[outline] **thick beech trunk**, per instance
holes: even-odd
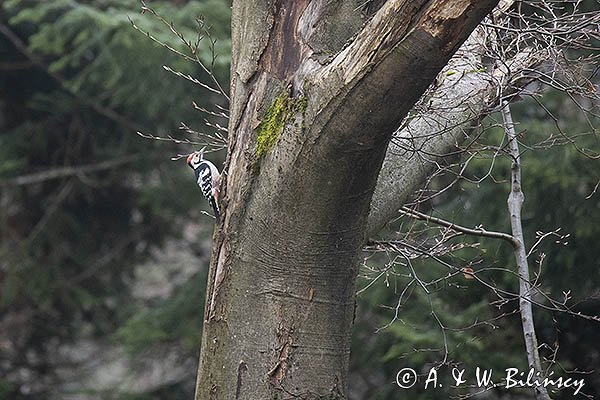
[[[371,200],[391,134],[445,64],[497,0],[377,1],[360,1],[271,1],[233,1],[233,31],[230,142],[222,193],[223,222],[216,228],[209,280],[196,399],[346,398],[348,362],[358,259],[365,235]]]

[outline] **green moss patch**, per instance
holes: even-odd
[[[256,146],[256,159],[259,160],[271,150],[277,142],[284,128],[285,124],[291,115],[299,111],[304,113],[307,103],[307,99],[303,96],[297,99],[291,99],[286,92],[280,94],[267,110],[262,120],[257,129]]]
[[[285,123],[288,117],[290,99],[286,93],[282,93],[268,109],[257,130],[257,137],[256,154],[257,158],[261,158],[273,148],[282,132]]]

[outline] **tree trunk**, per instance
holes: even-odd
[[[353,2],[297,1],[234,1],[232,20],[232,67],[230,141],[221,192],[222,223],[216,227],[207,295],[196,399],[204,399],[343,398],[347,398],[347,373],[358,259],[365,235],[372,195],[391,134],[448,60],[498,0],[433,0]]]
[[[504,101],[502,105],[502,112],[504,128],[508,143],[508,153],[512,159],[511,168],[511,190],[507,200],[512,235],[515,240],[514,253],[519,275],[519,302],[523,334],[529,368],[535,372],[535,378],[541,381],[544,375],[538,349],[537,337],[533,318],[532,301],[533,296],[532,292],[533,286],[530,279],[529,269],[523,231],[521,210],[525,197],[522,190],[521,177],[521,160],[517,134],[508,102]],[[545,386],[539,385],[533,388],[535,400],[551,400]]]

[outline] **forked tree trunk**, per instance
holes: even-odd
[[[230,141],[221,192],[222,224],[216,227],[209,279],[196,399],[211,399],[346,398],[348,365],[358,259],[365,236],[370,203],[391,134],[455,51],[498,0],[312,1],[233,1]]]

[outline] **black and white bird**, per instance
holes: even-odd
[[[194,170],[198,186],[200,187],[202,193],[212,207],[217,225],[220,220],[220,212],[217,199],[218,199],[218,189],[220,181],[220,174],[216,166],[211,162],[203,158],[205,147],[198,151],[194,152],[187,157],[187,164]]]

